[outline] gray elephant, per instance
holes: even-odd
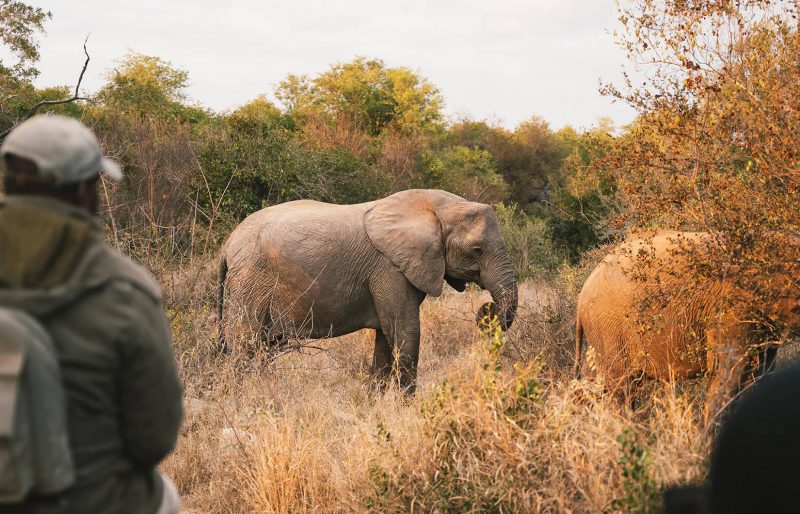
[[[234,230],[223,247],[220,261],[218,295],[219,345],[229,349],[233,338],[246,338],[279,344],[289,338],[339,336],[366,328],[376,329],[373,370],[384,385],[394,365],[398,369],[400,386],[410,393],[414,391],[420,339],[419,307],[426,295],[440,296],[444,279],[455,289],[462,292],[470,281],[490,291],[502,329],[507,329],[513,321],[518,301],[517,286],[494,211],[488,205],[470,202],[448,192],[436,190],[406,190],[377,201],[351,205],[339,205],[303,200],[268,207],[249,216]]]

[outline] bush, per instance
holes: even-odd
[[[493,203],[501,201],[507,197],[509,189],[508,185],[501,175],[497,172],[491,155],[488,151],[458,146],[454,146],[438,152],[430,152],[424,157],[423,167],[424,187],[443,189],[463,197],[468,200],[486,203]]]
[[[565,252],[553,244],[551,229],[546,221],[517,210],[516,205],[507,206],[502,204],[496,204],[495,210],[506,246],[516,277],[520,281],[530,277],[539,277],[543,278],[558,269],[565,259]]]

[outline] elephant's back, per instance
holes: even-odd
[[[313,236],[325,232],[336,232],[337,224],[349,227],[354,225],[352,218],[359,218],[372,203],[348,205],[333,204],[311,200],[296,200],[264,208],[249,215],[232,231],[225,244],[226,256],[231,260],[237,260],[239,256],[253,254],[248,248],[268,240],[279,242],[298,238],[303,239],[306,234]]]
[[[663,230],[652,230],[639,233],[635,236],[627,239],[616,248],[607,258],[619,263],[624,266],[631,267],[635,265],[645,271],[650,268],[654,271],[658,269],[658,265],[668,261],[675,263],[681,260],[680,254],[685,250],[696,248],[702,251],[713,243],[712,235],[705,232],[698,232]]]
[[[610,254],[601,261],[590,274],[579,294],[578,301],[578,312],[586,314],[590,314],[594,317],[601,317],[605,320],[614,320],[618,317],[624,315],[624,311],[630,307],[633,284],[626,272],[631,262],[624,255]]]
[[[589,276],[578,298],[578,313],[588,345],[595,348],[608,379],[613,380],[641,372],[653,377],[668,379],[673,372],[676,376],[692,374],[699,366],[694,349],[696,342],[691,335],[695,321],[703,314],[697,310],[707,303],[696,297],[682,298],[678,301],[670,300],[669,294],[673,287],[677,290],[685,286],[685,260],[678,249],[693,246],[703,251],[712,241],[708,233],[690,232],[657,231],[630,238],[611,251]],[[718,288],[715,283],[697,294],[715,295]]]
[[[343,205],[333,204],[311,200],[296,200],[263,208],[249,215],[237,226],[232,235],[237,232],[244,233],[276,223],[285,221],[289,218],[298,218],[318,217],[327,213],[350,209],[356,206],[350,205]]]
[[[681,258],[675,255],[676,248],[680,246],[696,245],[701,248],[711,242],[708,233],[659,230],[641,233],[622,242],[601,261],[588,277],[578,297],[578,314],[583,313],[592,318],[603,317],[603,323],[612,322],[629,329],[640,313],[642,303],[647,297],[658,293],[657,289],[670,282],[683,280],[682,270],[685,264]]]

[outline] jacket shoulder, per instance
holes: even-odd
[[[142,266],[136,263],[116,250],[103,243],[98,245],[91,253],[91,281],[110,282],[118,281],[126,283],[136,288],[157,303],[162,301],[161,289],[153,275]]]

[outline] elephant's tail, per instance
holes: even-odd
[[[576,318],[575,347],[574,374],[575,378],[579,379],[580,377],[583,343],[584,332],[580,314]]]
[[[218,329],[217,342],[218,348],[222,351],[226,351],[227,349],[225,338],[224,315],[224,305],[225,285],[228,268],[227,261],[223,250],[219,263],[217,281],[217,319]]]

